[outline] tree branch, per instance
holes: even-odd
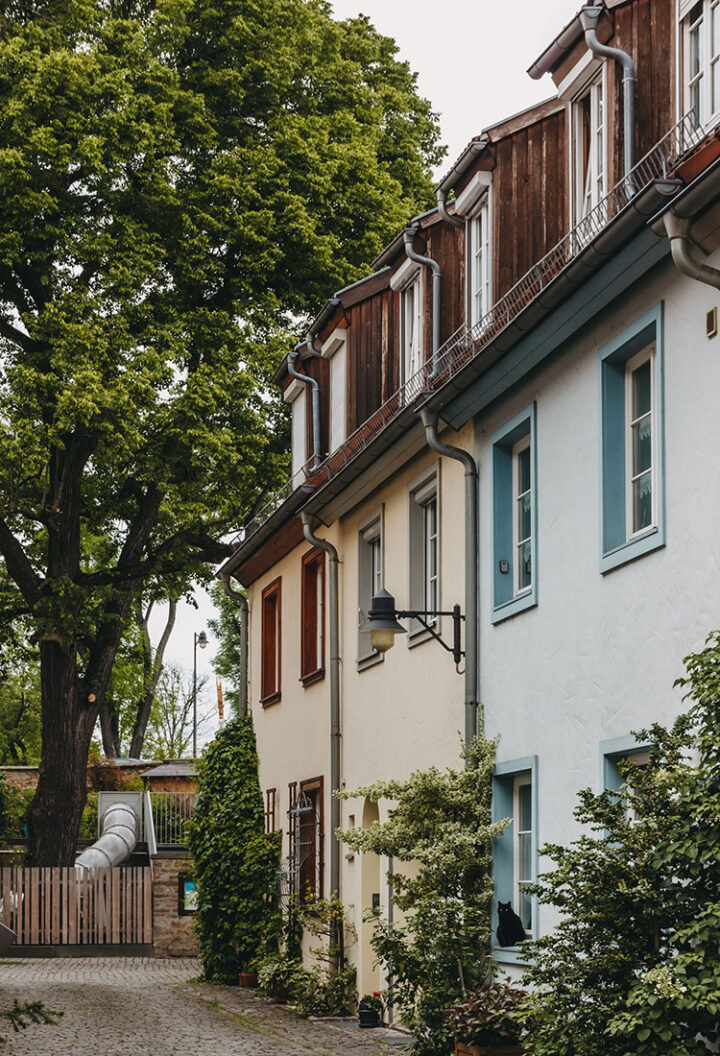
[[[0,319],[0,334],[27,351],[33,351],[39,347],[38,343],[33,339],[4,320]]]
[[[18,587],[27,605],[32,608],[37,600],[41,582],[34,570],[21,544],[3,519],[0,517],[0,552],[4,558],[8,572]]]

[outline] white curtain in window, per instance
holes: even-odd
[[[292,431],[291,442],[292,446],[291,461],[291,470],[293,486],[297,487],[303,480],[302,468],[307,460],[306,451],[306,395],[303,390],[292,402]]]
[[[345,441],[346,433],[346,344],[342,343],[330,360],[330,413],[329,446],[331,452],[335,450]]]

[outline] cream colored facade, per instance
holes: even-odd
[[[436,475],[439,519],[439,609],[447,610],[464,601],[464,490],[462,466],[425,450],[329,528],[317,527],[316,534],[334,544],[340,557],[339,591],[340,607],[341,788],[349,791],[382,779],[403,778],[417,769],[458,765],[464,717],[464,680],[448,654],[429,636],[413,643],[404,635],[382,659],[365,667],[358,663],[358,640],[361,530],[369,523],[382,519],[383,585],[394,594],[398,608],[408,607],[410,568],[408,541],[413,489],[432,475]],[[330,816],[330,704],[327,647],[325,654],[325,677],[305,687],[301,680],[301,585],[303,556],[314,549],[304,541],[250,586],[249,597],[251,616],[250,698],[258,744],[261,790],[275,789],[276,826],[284,832],[283,858],[289,854],[289,786],[323,777],[323,895],[329,894]],[[374,855],[349,854],[341,848],[340,894],[359,936],[347,953],[357,968],[360,993],[379,989],[382,981],[369,944],[370,925],[361,923],[364,911],[373,907],[373,896],[388,913],[387,861]],[[281,585],[281,698],[265,708],[261,702],[261,611],[263,590],[280,577]],[[377,807],[361,797],[341,802],[342,827],[367,826],[386,816],[387,804]],[[470,426],[452,441],[470,447],[473,432]],[[438,628],[445,639],[451,638],[451,620],[445,617]],[[325,575],[326,617],[328,587]]]

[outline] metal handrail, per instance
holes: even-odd
[[[405,409],[414,405],[418,398],[438,390],[466,364],[480,355],[486,346],[516,318],[566,267],[591,245],[613,219],[623,211],[637,195],[655,180],[667,177],[683,157],[697,148],[713,128],[696,124],[692,114],[688,113],[654,145],[576,225],[547,253],[538,261],[472,326],[463,323],[441,346],[435,359],[435,372],[430,361],[411,376],[333,452],[317,467],[312,459],[303,467],[302,481],[316,488],[327,482],[352,461]],[[245,541],[258,529],[299,484],[297,473],[282,492],[282,501],[270,500],[240,534]]]
[[[157,846],[183,846],[186,842],[185,826],[193,811],[197,794],[193,792],[148,792],[155,841]]]

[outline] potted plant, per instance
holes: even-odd
[[[472,992],[465,1002],[449,1010],[447,1014],[451,1033],[455,1040],[455,1056],[520,1056],[523,1050],[521,1042],[528,1026],[527,1012],[524,1012],[527,996],[525,992],[512,986],[508,979],[487,984]]]
[[[383,1003],[379,992],[373,992],[372,994],[364,994],[358,1006],[359,1028],[365,1028],[377,1027],[381,1024],[384,1011]]]
[[[272,999],[278,1003],[286,1003],[290,995],[294,979],[301,967],[299,960],[286,954],[275,954],[262,961],[258,971],[258,988],[263,995]]]
[[[239,974],[239,985],[241,988],[254,989],[258,986],[258,975],[256,972],[248,971],[244,972],[242,970]]]

